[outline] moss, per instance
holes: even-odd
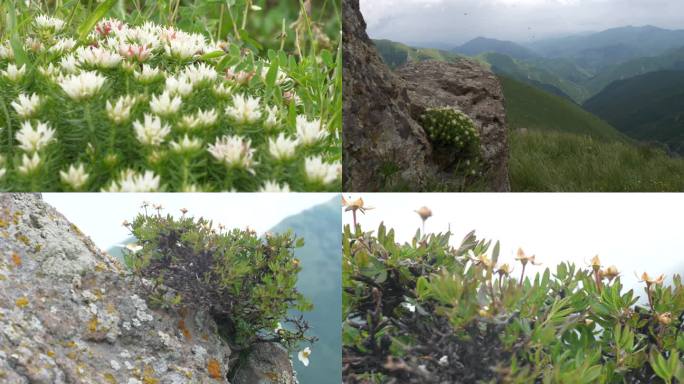
[[[216,379],[221,379],[222,377],[221,372],[221,368],[219,362],[215,359],[211,358],[213,359],[209,359],[207,366],[207,369],[210,377]]]

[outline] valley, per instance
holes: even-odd
[[[500,78],[505,97],[505,106],[510,133],[511,159],[511,184],[514,191],[631,191],[684,190],[684,160],[679,157],[684,153],[684,31],[631,26],[594,33],[524,44],[487,38],[477,38],[450,49],[418,48],[387,40],[375,40],[376,47],[387,65],[394,70],[409,62],[428,60],[448,61],[473,60],[488,68]]]

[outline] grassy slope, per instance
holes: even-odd
[[[624,140],[623,136],[609,124],[581,108],[577,105],[563,98],[546,92],[513,79],[500,75],[506,101],[507,116],[509,128],[514,129],[522,128],[568,132],[587,135],[598,139],[617,140]]]
[[[624,133],[638,140],[655,141],[666,144],[673,150],[684,154],[684,71],[658,71],[615,82],[608,86],[600,93],[585,103],[585,108],[603,118]]]
[[[605,122],[564,99],[511,79],[502,78],[506,103],[508,123],[510,128],[510,177],[513,191],[557,191],[561,192],[586,191],[684,191],[684,160],[670,158],[663,151],[651,147],[635,145]],[[529,128],[525,133],[516,128]]]

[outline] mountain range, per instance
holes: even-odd
[[[446,50],[416,48],[386,40],[376,41],[376,46],[390,67],[396,68],[409,61],[432,60],[452,61],[467,58],[478,61],[498,75],[533,87],[572,102],[598,119],[602,119],[616,131],[638,141],[665,145],[673,153],[684,154],[684,127],[681,123],[680,78],[684,70],[684,30],[669,30],[652,26],[627,26],[593,33],[543,40],[531,43],[519,43],[482,37],[475,38],[462,45]],[[522,101],[512,100],[513,114]],[[561,114],[557,119],[565,119]]]

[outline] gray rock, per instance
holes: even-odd
[[[249,359],[236,367],[234,381],[238,383],[249,384],[297,384],[297,379],[291,375],[291,362],[287,356],[286,350],[277,344],[267,343],[258,343],[252,348]],[[280,356],[280,359],[274,359],[273,356]]]
[[[433,189],[458,190],[473,188],[462,176],[454,174],[446,165],[455,161],[445,161],[442,153],[436,154],[427,136],[417,120],[422,110],[430,106],[442,107],[449,106],[461,110],[475,121],[481,136],[481,151],[485,166],[486,181],[478,188],[491,191],[510,191],[507,165],[508,149],[503,96],[497,79],[491,72],[469,61],[452,64],[438,63],[411,64],[399,72],[401,78],[384,64],[365,31],[366,25],[360,12],[358,0],[343,0],[343,74],[344,78],[343,135],[344,148],[343,179],[344,191],[382,191],[393,190],[428,191]],[[423,75],[417,72],[418,67],[427,70]]]
[[[435,61],[412,62],[398,69],[397,74],[404,80],[410,101],[411,114],[414,119],[419,119],[426,109],[448,106],[461,111],[470,117],[478,129],[480,137],[480,150],[487,177],[487,188],[493,191],[502,192],[511,191],[508,175],[508,153],[509,153],[503,91],[497,77],[490,71],[474,61],[463,59],[451,63]]]
[[[145,303],[142,283],[128,272],[118,261],[100,250],[77,228],[35,194],[0,194],[0,383],[228,383],[228,369],[237,361],[226,342],[218,336],[215,321],[200,308],[183,314],[175,310],[153,309]],[[296,380],[286,351],[272,350],[272,355],[260,354],[246,357],[248,362],[272,359],[283,376]],[[251,383],[252,376],[246,375],[243,381],[233,379],[233,383]],[[218,368],[220,375],[211,375],[210,365]],[[255,377],[263,372],[253,370]]]

